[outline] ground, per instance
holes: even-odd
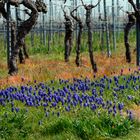
[[[97,65],[98,69],[98,73],[93,73],[91,67],[88,54],[82,54],[81,58],[82,64],[79,68],[75,65],[75,61],[74,56],[70,58],[70,62],[66,63],[64,62],[63,58],[60,58],[56,56],[52,56],[51,58],[47,56],[42,56],[40,59],[40,56],[31,56],[30,59],[26,60],[26,64],[24,65],[19,65],[19,74],[15,76],[10,76],[5,74],[5,76],[1,76],[0,79],[0,87],[4,86],[5,84],[12,85],[18,85],[22,83],[23,83],[23,78],[25,83],[26,82],[36,80],[43,81],[55,79],[70,79],[75,77],[78,78],[83,77],[87,77],[91,79],[94,77],[101,77],[105,75],[108,76],[112,76],[121,74],[121,73],[126,75],[132,73],[136,70],[138,70],[139,67],[136,66],[136,63],[134,57],[135,54],[133,54],[133,59],[131,63],[126,63],[124,54],[114,55],[109,58],[104,54],[95,54],[95,58]],[[7,71],[6,63],[4,63],[0,65],[0,69]]]
[[[119,74],[128,75],[139,69],[136,65],[135,53],[132,54],[132,61],[130,64],[126,63],[125,56],[123,52],[121,53],[114,54],[109,58],[104,54],[99,53],[95,53],[95,58],[97,65],[98,69],[98,73],[93,73],[89,59],[88,53],[85,53],[81,55],[82,66],[78,67],[75,64],[75,54],[73,54],[70,58],[70,62],[66,63],[65,63],[63,58],[63,54],[57,55],[56,54],[38,55],[38,54],[30,56],[30,59],[26,60],[26,64],[19,64],[19,71],[18,75],[14,76],[10,76],[6,73],[8,72],[7,68],[6,61],[0,60],[0,89],[6,87],[4,86],[19,85],[35,82],[33,81],[35,80],[39,81],[37,82],[43,81],[63,79],[70,79],[74,78],[87,77],[91,79],[93,79],[104,76],[104,75],[108,76],[121,75]],[[131,109],[137,119],[140,120],[140,107],[135,105],[130,107],[132,108]]]
[[[124,54],[115,55],[109,58],[104,54],[96,54],[95,56],[98,68],[98,72],[97,73],[93,73],[91,67],[91,65],[89,59],[88,54],[83,54],[82,57],[81,62],[82,60],[82,65],[79,67],[76,66],[74,57],[72,57],[68,63],[65,63],[63,59],[55,58],[51,60],[46,56],[44,56],[44,58],[33,57],[35,56],[30,57],[30,59],[26,60],[26,64],[24,65],[19,65],[19,74],[15,76],[11,76],[7,75],[6,77],[0,79],[0,87],[2,87],[6,85],[19,85],[34,81],[32,80],[36,80],[43,81],[51,79],[70,79],[75,77],[78,78],[83,77],[87,77],[91,79],[94,77],[101,77],[105,75],[110,76],[118,75],[122,74],[126,75],[130,74],[139,69],[140,68],[136,66],[135,58],[135,54],[133,54],[133,59],[131,63],[126,63]],[[134,106],[133,109],[132,109],[136,117],[136,118],[140,119],[140,107],[138,106]],[[6,69],[6,63],[0,65],[0,69]]]

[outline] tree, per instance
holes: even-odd
[[[81,40],[83,28],[84,27],[83,24],[82,20],[80,19],[81,18],[75,15],[74,16],[74,12],[80,7],[78,6],[70,12],[71,16],[78,22],[79,29],[77,42],[76,55],[76,60],[75,61],[77,66],[80,66],[80,54],[81,44]]]
[[[92,9],[96,7],[100,2],[102,0],[99,0],[97,4],[95,5],[90,4],[88,5],[84,4],[83,0],[81,0],[82,4],[84,7],[86,11],[86,22],[88,29],[88,44],[89,50],[90,60],[92,67],[93,71],[96,72],[97,72],[97,68],[96,63],[94,60],[93,55],[93,53],[92,42],[93,44],[92,40],[92,36],[91,21],[91,15]]]
[[[71,17],[67,15],[66,10],[65,12],[65,8],[66,7],[62,8],[64,14],[65,20],[64,25],[65,23],[65,36],[64,40],[65,48],[64,59],[65,57],[65,62],[68,62],[69,61],[69,57],[71,52],[72,46],[72,39],[73,27],[73,23]]]

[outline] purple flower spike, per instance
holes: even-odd
[[[19,108],[15,108],[16,112],[18,113],[19,112]]]
[[[128,115],[129,119],[132,120],[133,120],[133,115],[131,111],[130,111]]]
[[[42,121],[40,120],[38,123],[38,125],[42,125]]]
[[[59,117],[60,116],[60,112],[57,112],[57,116]]]
[[[118,105],[118,109],[121,111],[124,107],[124,104],[123,103],[119,103]]]

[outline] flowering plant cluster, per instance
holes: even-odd
[[[52,114],[52,115],[56,114],[59,117],[62,113],[71,111],[74,112],[79,110],[82,108],[88,108],[100,115],[100,113],[105,112],[115,117],[117,114],[122,115],[127,115],[130,119],[134,118],[131,110],[127,109],[127,105],[134,103],[140,104],[140,91],[139,93],[140,85],[140,75],[131,75],[129,76],[115,76],[111,78],[105,76],[99,79],[91,80],[87,78],[83,79],[78,79],[74,78],[73,80],[63,80],[59,79],[59,81],[51,81],[47,83],[38,83],[34,80],[34,84],[28,84],[20,87],[16,87],[12,86],[5,89],[0,89],[0,106],[5,108],[10,106],[12,112],[19,112],[20,108],[26,108],[27,111],[31,108],[42,108],[46,117]]]

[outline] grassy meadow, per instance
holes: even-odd
[[[92,73],[91,66],[89,60],[87,41],[87,36],[85,32],[82,37],[81,56],[81,66],[77,67],[75,64],[75,42],[70,58],[70,62],[66,63],[64,61],[64,41],[63,43],[64,33],[60,37],[55,33],[50,44],[50,49],[48,53],[48,47],[41,44],[40,39],[37,35],[35,35],[34,42],[34,46],[31,46],[30,35],[26,38],[30,58],[26,62],[25,64],[19,64],[19,71],[18,75],[12,77],[7,74],[6,51],[3,39],[1,36],[0,47],[1,49],[0,58],[0,140],[37,140],[35,139],[44,140],[139,140],[140,134],[140,75],[140,71],[139,67],[136,67],[136,61],[134,49],[135,49],[135,30],[130,35],[131,48],[132,54],[132,61],[129,65],[125,61],[125,49],[123,41],[123,35],[122,31],[117,38],[117,47],[115,52],[111,46],[112,54],[111,58],[107,58],[106,54],[106,45],[103,46],[102,53],[99,38],[99,33],[93,33],[93,39],[94,57],[97,63],[98,69],[98,73]],[[112,45],[112,40],[110,37],[110,39]]]

